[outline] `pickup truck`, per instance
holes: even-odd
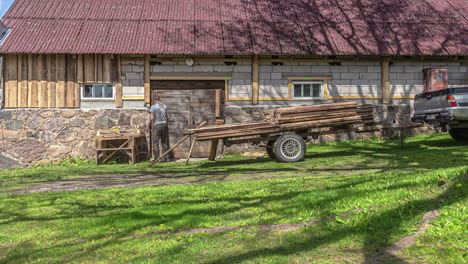
[[[422,93],[415,96],[414,104],[415,112],[412,121],[418,123],[423,123],[431,125],[435,128],[441,128],[444,133],[448,131],[452,138],[460,142],[468,142],[468,87],[461,87],[459,88],[451,88],[435,91]]]

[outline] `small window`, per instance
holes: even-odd
[[[293,98],[296,99],[322,99],[323,97],[323,82],[294,82],[293,85]]]
[[[439,72],[438,71],[437,75],[436,79],[437,77],[437,82],[443,82],[444,80],[444,73],[443,72]]]
[[[96,100],[100,99],[109,100],[113,100],[114,98],[114,89],[113,85],[101,84],[93,84],[87,85],[89,84],[83,86],[82,93],[82,99],[89,99],[91,100],[96,99]]]

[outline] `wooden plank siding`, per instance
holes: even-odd
[[[117,59],[111,55],[81,55],[49,54],[45,55],[41,54],[9,54],[4,56],[5,72],[5,76],[4,81],[5,85],[5,108],[79,108],[81,104],[81,85],[88,83],[97,83],[116,84],[120,83],[118,70]]]

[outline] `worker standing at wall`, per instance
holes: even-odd
[[[158,94],[154,94],[152,100],[152,106],[150,107],[151,117],[152,130],[153,144],[153,150],[154,158],[158,159],[161,153],[165,153],[169,150],[169,143],[168,120],[169,118],[166,105],[160,101],[160,97]],[[173,154],[171,153],[161,160],[166,162],[173,160]],[[160,150],[160,144],[162,148],[162,152]]]

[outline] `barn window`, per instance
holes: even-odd
[[[323,86],[324,88],[323,82],[293,82],[293,98],[296,99],[322,99],[324,95]]]
[[[82,87],[82,99],[95,100],[113,100],[114,98],[114,87],[113,85],[103,84],[87,84]]]
[[[0,23],[0,44],[1,46],[6,39],[11,31],[11,29],[7,27],[1,22]]]

